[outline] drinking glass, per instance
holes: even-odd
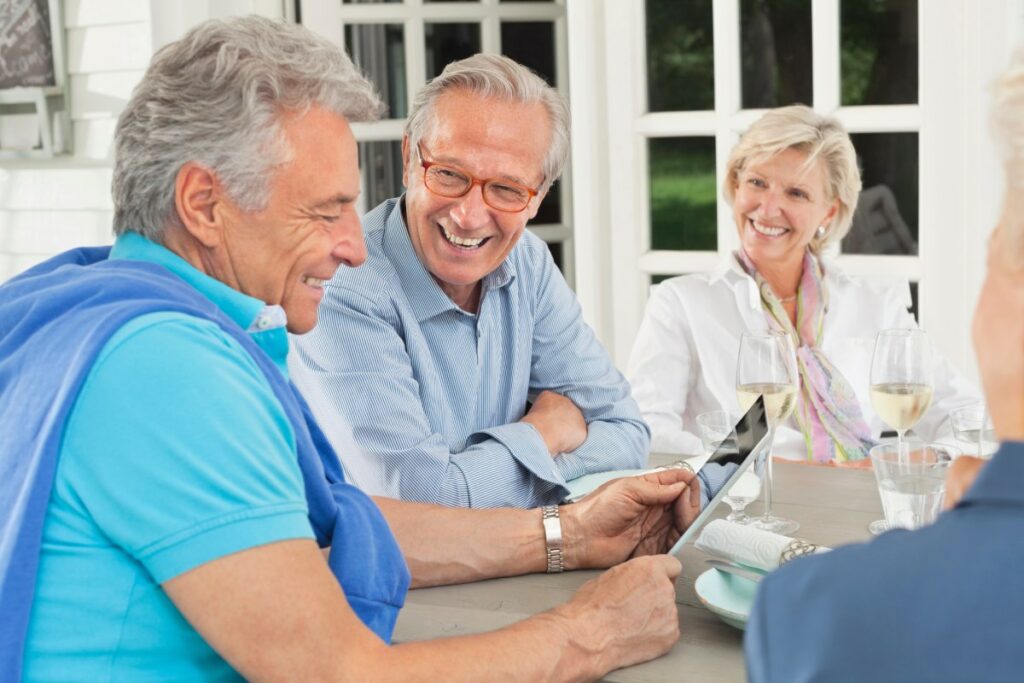
[[[974,453],[983,458],[990,458],[998,448],[998,443],[991,420],[984,403],[979,403],[961,407],[950,412],[950,420],[954,435],[958,441],[963,444],[965,453]]]
[[[904,439],[906,432],[918,422],[930,405],[933,389],[930,348],[925,332],[917,329],[891,329],[879,332],[876,338],[870,375],[870,393],[872,405],[879,417],[897,433],[896,453],[897,457],[904,453]],[[882,533],[889,528],[885,519],[872,522],[868,528],[872,534]]]
[[[775,516],[772,511],[772,496],[773,490],[771,453],[777,426],[789,418],[795,407],[799,378],[794,348],[789,335],[776,331],[745,333],[741,336],[736,378],[737,395],[741,410],[746,412],[760,394],[764,399],[769,429],[764,450],[763,472],[764,514],[750,522],[752,526],[785,535],[791,534],[800,527],[795,521]]]
[[[739,416],[724,410],[715,410],[698,415],[696,419],[705,453],[709,456],[721,447],[737,453],[738,447],[736,443],[735,426]],[[744,508],[758,497],[760,486],[760,478],[748,468],[729,490],[724,500],[732,510],[726,518],[727,521],[742,524],[747,524],[750,520]]]
[[[927,444],[916,439],[901,442],[890,442],[877,445],[871,449],[870,455],[888,528],[916,529],[933,522],[941,509],[944,497],[946,476],[952,460],[959,455],[959,451],[953,447],[940,444]]]

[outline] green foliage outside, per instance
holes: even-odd
[[[654,139],[650,145],[650,170],[651,248],[658,250],[717,250],[716,213],[716,190],[714,144],[712,139],[692,138],[688,139]]]

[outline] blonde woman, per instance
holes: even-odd
[[[769,111],[751,126],[731,152],[721,190],[731,207],[741,247],[709,273],[676,277],[659,284],[651,296],[630,359],[628,373],[634,396],[652,430],[652,451],[693,454],[701,449],[695,421],[698,414],[719,408],[738,409],[734,371],[742,332],[775,329],[789,333],[797,350],[801,378],[800,397],[792,419],[778,430],[774,455],[825,464],[865,461],[868,451],[887,427],[872,411],[869,394],[870,365],[875,335],[881,329],[917,326],[908,309],[910,298],[907,282],[872,282],[845,274],[822,256],[848,232],[861,186],[853,145],[841,124],[806,107],[792,106]],[[976,391],[943,359],[936,356],[933,371],[935,386],[932,407],[914,429],[925,438],[935,437],[951,408],[977,399]]]

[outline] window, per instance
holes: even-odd
[[[966,325],[980,278],[985,226],[963,226],[979,209],[970,197],[988,200],[996,167],[984,145],[985,83],[1006,64],[1024,13],[1020,0],[995,0],[983,8],[951,0],[655,0],[605,4],[592,10],[581,0],[571,13],[590,23],[603,41],[587,52],[570,45],[574,60],[609,55],[590,74],[607,102],[605,156],[612,188],[603,206],[583,207],[587,187],[578,188],[579,211],[608,216],[606,230],[587,233],[610,240],[610,283],[589,303],[581,291],[585,314],[605,323],[598,330],[621,366],[628,357],[651,283],[672,275],[710,270],[739,243],[729,212],[718,187],[729,152],[741,133],[768,108],[801,102],[840,119],[851,134],[862,168],[864,187],[851,232],[840,247],[839,262],[845,271],[875,279],[909,279],[920,319],[934,343],[968,373],[972,364]],[[579,277],[591,287],[601,286],[599,259],[580,264]],[[975,181],[969,159],[989,164],[978,171],[987,179]],[[979,212],[993,217],[998,199]],[[578,131],[577,137],[597,141],[597,134]],[[965,263],[965,252],[978,262]]]

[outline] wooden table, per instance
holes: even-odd
[[[486,581],[464,585],[412,590],[395,629],[395,642],[477,633],[503,627],[567,601],[581,584],[598,574],[594,570],[552,575],[538,574]],[[832,546],[868,539],[867,524],[883,514],[872,471],[776,462],[775,508],[778,514],[797,520],[802,525],[796,535],[817,543]],[[699,682],[745,681],[745,671],[742,650],[742,633],[725,624],[703,607],[694,592],[694,579],[706,569],[704,554],[690,546],[683,554],[683,571],[677,583],[681,638],[672,650],[660,659],[609,673],[605,681],[638,682],[684,681]],[[761,513],[761,500],[749,505],[749,512]],[[665,457],[651,456],[655,465],[666,461]],[[715,513],[728,514],[728,506],[724,504]]]

